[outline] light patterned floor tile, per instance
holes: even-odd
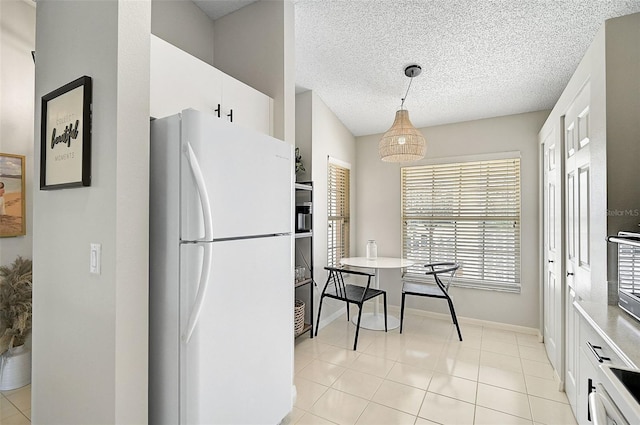
[[[537,347],[544,346],[544,344],[540,341],[538,336],[536,335],[530,334],[516,333],[516,338],[519,346],[520,345],[524,346]]]
[[[380,386],[372,399],[372,401],[407,413],[416,416],[419,410],[426,391],[391,381],[385,380]]]
[[[522,373],[522,368],[521,361],[519,357],[510,356],[494,353],[483,351],[480,358],[480,365],[482,365],[510,371]]]
[[[419,417],[416,420],[415,425],[441,425],[437,423],[420,417]]]
[[[369,400],[370,400],[383,382],[382,378],[372,375],[348,369],[336,381],[333,385],[332,388]]]
[[[362,351],[365,355],[366,354],[378,357],[383,357],[392,360],[396,360],[399,356],[402,349],[403,337],[398,334],[387,333],[384,337],[377,338]]]
[[[386,379],[424,390],[427,389],[433,373],[432,371],[397,362],[394,365],[386,377]]]
[[[30,421],[27,417],[20,413],[18,413],[18,414],[1,419],[1,424],[4,425],[29,425]]]
[[[472,404],[437,394],[433,393],[427,392],[418,416],[425,419],[444,425],[454,424],[467,425],[472,424],[474,416],[475,406]]]
[[[323,329],[326,338],[296,342],[296,385],[298,389],[298,401],[286,424],[412,424],[416,425],[459,424],[541,425],[576,424],[564,393],[559,391],[543,345],[532,335],[474,325],[462,325],[464,341],[458,341],[454,326],[447,320],[408,315],[405,319],[405,331],[402,335],[396,330],[389,333],[361,330],[357,352],[352,350],[355,327],[344,320],[336,320]]]
[[[392,368],[395,362],[391,360],[380,357],[373,356],[362,353],[350,366],[350,368],[361,372],[370,374],[384,378]]]
[[[483,340],[482,343],[481,350],[484,351],[517,357],[519,357],[519,352],[518,345],[514,343],[508,343],[499,341],[489,340]]]
[[[566,396],[565,392],[559,390],[559,385],[556,381],[530,376],[525,376],[527,388],[527,393],[534,396],[568,404],[568,400]]]
[[[413,425],[415,421],[415,416],[376,403],[370,402],[356,423],[358,425]]]
[[[4,421],[5,419],[20,413],[18,409],[10,402],[4,397],[0,395],[0,420]]]
[[[477,380],[479,368],[479,361],[468,361],[455,358],[442,358],[441,356],[434,370],[437,372],[454,376],[472,380]]]
[[[553,368],[548,362],[540,362],[532,360],[525,359],[521,359],[523,371],[525,375],[534,376],[541,378],[548,379],[554,379],[555,375]]]
[[[296,339],[295,348],[296,354],[301,353],[307,353],[315,357],[327,349],[331,348],[331,345],[323,343],[317,338],[312,338],[301,337]]]
[[[477,387],[477,382],[453,376],[438,373],[434,373],[428,388],[429,392],[453,398],[470,403],[475,403]]]
[[[7,399],[15,406],[21,411],[31,408],[31,384],[24,387],[13,391],[7,394],[4,394]]]
[[[529,396],[530,404],[534,422],[547,425],[575,425],[576,421],[571,410],[570,405],[540,398],[533,396]]]
[[[279,425],[292,425],[296,423],[305,413],[305,411],[301,409],[294,407],[290,413],[283,419]]]
[[[331,347],[319,354],[318,354],[317,358],[328,363],[334,364],[343,367],[347,367],[356,360],[360,353],[356,351],[351,350],[337,347]]]
[[[544,347],[534,347],[520,346],[520,358],[537,361],[544,363],[549,363],[549,361]]]
[[[519,417],[506,414],[498,411],[485,408],[480,406],[476,406],[474,425],[532,425],[531,421]]]
[[[482,337],[474,335],[468,336],[464,333],[464,328],[462,329],[463,335],[463,342],[457,341],[453,341],[448,344],[453,345],[457,344],[466,348],[474,349],[479,350],[481,349],[482,341]]]
[[[440,358],[447,358],[467,361],[472,362],[479,363],[481,352],[482,350],[467,346],[466,340],[462,344],[452,343],[446,345],[441,353]]]
[[[367,405],[368,401],[358,397],[330,388],[314,405],[309,411],[314,414],[337,424],[344,425],[351,425],[355,424]]]
[[[398,363],[399,362],[421,368],[433,370],[436,366],[443,346],[438,344],[420,343],[406,343],[397,359]]]
[[[344,372],[345,368],[329,363],[314,359],[311,363],[302,369],[297,375],[301,377],[326,386],[331,386],[338,378]]]
[[[487,366],[480,366],[478,381],[487,384],[523,393],[527,393],[527,389],[524,376],[522,373],[499,369]]]
[[[496,329],[485,327],[483,330],[483,341],[487,340],[498,341],[506,343],[517,344],[516,333],[511,331]]]
[[[327,391],[328,387],[300,377],[295,375],[294,382],[296,387],[297,397],[296,395],[295,407],[305,410],[310,409],[317,400]]]
[[[312,413],[307,412],[294,424],[299,425],[336,425],[335,423],[328,420],[312,414]]]
[[[300,352],[296,351],[294,358],[294,372],[297,373],[307,366],[315,359],[315,355],[311,353],[306,351]]]
[[[477,399],[476,404],[480,406],[485,407],[505,413],[531,420],[531,414],[527,395],[520,393],[480,383],[478,386]]]

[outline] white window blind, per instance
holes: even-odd
[[[414,261],[418,264],[407,269],[405,278],[420,280],[425,277],[424,264],[448,261],[456,261],[463,265],[457,273],[453,284],[459,286],[520,292],[520,158],[494,160],[407,167],[401,168],[402,214],[402,235],[403,257]]]
[[[338,266],[341,258],[348,257],[349,252],[350,214],[349,195],[350,179],[350,171],[348,168],[329,162],[328,167],[328,209],[327,262],[329,266]]]

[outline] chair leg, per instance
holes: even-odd
[[[448,297],[447,298],[447,299],[452,317],[454,323],[457,329],[458,336],[460,341],[463,341],[459,325],[457,318],[452,300]]]
[[[322,296],[321,296],[318,309],[318,313],[317,320],[315,324],[315,336],[317,336],[319,326],[318,326],[320,319],[321,310],[324,297]]]
[[[355,338],[354,343],[354,351],[356,350],[357,346],[359,332],[361,319],[362,311],[362,305],[359,305],[358,319],[357,322]]]
[[[405,305],[405,295],[406,295],[403,291],[402,295],[401,304],[401,308],[400,327],[400,334],[402,334],[403,326],[404,311]]]
[[[347,304],[346,309],[347,317],[347,321],[351,320],[350,319],[350,305],[348,301],[345,303]]]
[[[385,327],[385,331],[386,333],[388,329],[387,322],[387,298],[386,293],[383,293],[384,307],[384,313]]]

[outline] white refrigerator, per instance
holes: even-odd
[[[149,422],[156,424],[277,424],[292,410],[293,377],[293,208],[293,149],[290,144],[223,121],[213,115],[186,109],[181,114],[151,121],[150,246]]]

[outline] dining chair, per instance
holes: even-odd
[[[402,334],[405,303],[405,296],[410,295],[446,299],[448,303],[452,319],[457,329],[459,340],[463,340],[452,300],[448,293],[449,287],[456,272],[461,265],[453,262],[443,262],[441,263],[426,264],[425,267],[430,269],[426,271],[426,276],[433,276],[435,284],[425,282],[403,281],[400,323],[400,332]]]
[[[353,349],[356,350],[357,346],[363,303],[381,295],[383,296],[384,306],[385,332],[387,331],[387,303],[386,292],[382,290],[371,288],[371,280],[375,275],[370,273],[342,268],[330,267],[325,267],[329,274],[320,298],[317,323],[319,323],[324,298],[331,298],[346,302],[347,306],[347,319],[349,322],[349,316],[350,304],[354,304],[358,306],[359,310]],[[362,276],[367,278],[366,286],[359,285],[354,283],[345,283],[345,276]],[[315,332],[315,336],[317,336],[319,326],[316,325]]]

